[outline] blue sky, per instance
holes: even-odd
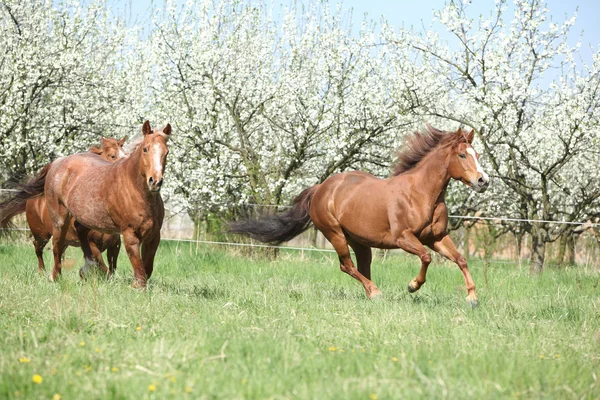
[[[378,0],[346,0],[342,2],[345,9],[353,9],[354,20],[357,25],[366,13],[367,18],[378,22],[383,15],[392,25],[420,28],[423,24],[428,27],[432,19],[433,11],[443,8],[445,0],[398,0],[394,1]],[[590,62],[592,53],[597,50],[600,43],[600,24],[597,20],[600,16],[600,0],[548,0],[546,4],[555,22],[563,21],[566,15],[571,16],[578,8],[578,15],[577,22],[571,34],[571,43],[575,44],[582,31],[582,57],[584,62]],[[148,22],[152,5],[162,7],[164,3],[163,0],[112,0],[113,10],[124,15],[131,21],[142,23]],[[475,17],[480,14],[488,15],[494,7],[494,0],[474,0],[470,6],[471,16]],[[274,1],[275,4],[288,5],[289,1]]]

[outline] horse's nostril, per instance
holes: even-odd
[[[156,184],[159,188],[160,187],[161,187],[163,183],[163,179],[162,178],[160,179],[156,182]]]
[[[485,185],[486,183],[486,181],[482,178],[484,177],[480,177],[478,180],[478,184],[481,186]]]
[[[150,177],[149,179],[149,183],[152,184],[153,184],[153,177]]]

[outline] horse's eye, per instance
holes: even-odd
[[[459,157],[462,158],[466,158],[466,155],[461,153],[460,155],[459,153]]]
[[[143,153],[144,151],[145,153],[148,151],[147,147],[144,147],[143,149]]]
[[[114,159],[117,157],[115,155],[111,155],[111,158]]]

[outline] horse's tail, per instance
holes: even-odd
[[[16,216],[26,211],[26,203],[28,199],[43,195],[46,177],[51,164],[48,164],[40,171],[36,177],[31,179],[26,183],[18,185],[16,193],[0,204],[0,235],[7,234],[11,228],[15,228],[11,220]]]
[[[250,219],[233,223],[229,225],[229,232],[247,235],[261,242],[273,244],[279,244],[290,240],[306,230],[310,226],[311,222],[309,211],[312,198],[319,185],[315,185],[302,191],[293,201],[291,208],[281,214],[265,216],[258,219]]]

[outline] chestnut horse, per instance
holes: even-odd
[[[305,190],[295,198],[291,208],[282,214],[234,223],[229,227],[232,232],[245,234],[263,242],[277,244],[292,239],[310,226],[311,222],[318,228],[332,245],[339,256],[341,270],[361,282],[369,299],[382,294],[371,280],[371,248],[395,249],[399,248],[418,256],[422,262],[420,272],[408,285],[409,292],[416,292],[425,283],[427,269],[432,259],[425,246],[429,247],[458,265],[463,274],[467,291],[467,300],[474,308],[478,303],[475,287],[465,259],[457,250],[447,231],[448,215],[445,199],[447,187],[451,179],[459,180],[477,192],[486,191],[490,177],[481,169],[477,154],[471,145],[475,132],[459,129],[455,132],[442,132],[428,125],[426,130],[409,136],[389,179],[379,179],[365,172],[349,172],[337,174],[316,185]],[[358,268],[353,264],[348,245],[354,250]]]
[[[49,213],[53,223],[53,236],[54,268],[50,278],[55,281],[61,273],[61,264],[70,220],[74,218],[78,237],[86,262],[85,267],[94,262],[88,239],[90,229],[109,234],[122,234],[125,247],[133,268],[134,278],[133,286],[144,288],[153,271],[155,255],[160,242],[160,231],[164,217],[164,206],[160,193],[168,150],[167,141],[171,133],[171,127],[168,123],[162,130],[152,130],[147,120],[142,127],[143,137],[135,150],[127,157],[111,163],[89,154],[76,154],[53,162],[45,178],[44,192]]]
[[[34,246],[38,261],[38,272],[44,271],[45,267],[42,254],[45,246],[52,235],[52,223],[46,206],[45,197],[41,196],[27,200],[25,209],[27,221],[34,238]],[[98,264],[107,275],[112,275],[116,269],[118,256],[121,244],[120,235],[109,235],[94,231],[90,231],[88,238],[93,255]],[[94,146],[89,149],[90,152],[98,155],[108,161],[113,161],[125,157],[123,147],[126,137],[119,140],[111,138],[107,139],[103,137],[101,147]],[[66,238],[65,245],[78,247],[80,246],[74,224],[73,220],[69,227]],[[109,268],[105,264],[101,253],[106,249]]]

